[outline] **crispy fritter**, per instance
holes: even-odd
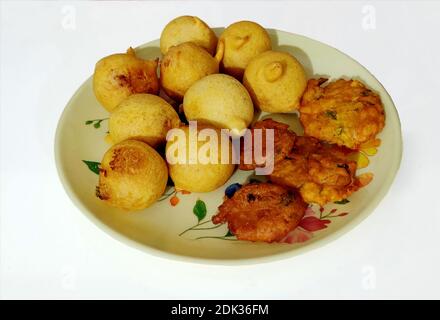
[[[252,137],[254,134],[254,129],[262,129],[262,154],[267,157],[271,156],[266,154],[266,129],[274,129],[274,161],[275,163],[285,158],[290,152],[294,145],[296,134],[288,129],[290,127],[286,124],[275,121],[271,119],[267,119],[260,121],[256,122],[252,130]],[[257,167],[264,167],[264,164],[257,165],[253,156],[253,150],[247,150],[252,156],[252,163],[245,163],[244,154],[245,149],[243,147],[240,154],[240,163],[239,168],[242,170],[253,170]],[[252,148],[254,145],[252,142]]]
[[[284,238],[287,234],[297,226],[304,215],[307,207],[301,196],[296,190],[287,188],[269,183],[252,183],[241,187],[231,198],[226,200],[219,208],[219,213],[212,218],[213,223],[216,224],[227,222],[229,230],[240,240],[258,241],[269,242],[279,241]]]
[[[299,108],[300,114],[300,120],[304,128],[305,135],[314,137],[328,142],[333,143],[353,149],[358,149],[362,144],[372,140],[384,128],[385,116],[383,106],[379,95],[373,92],[362,83],[356,80],[345,80],[341,79],[330,83],[324,87],[322,86],[329,79],[322,78],[309,80]]]
[[[324,143],[312,137],[297,137],[295,145],[290,154],[281,161],[277,162],[272,173],[269,178],[272,182],[286,186],[299,188],[301,195],[307,203],[315,203],[323,206],[329,202],[339,201],[346,198],[354,192],[370,182],[371,178],[370,174],[356,177],[357,164],[353,159],[355,152],[347,148]]]
[[[298,189],[306,203],[315,203],[322,206],[329,202],[339,201],[346,198],[356,191],[370,182],[372,178],[372,174],[366,174],[356,177],[357,164],[355,160],[357,152],[348,148],[326,143],[312,137],[299,136],[287,129],[289,126],[270,120],[256,122],[254,128],[274,129],[274,169],[269,178],[273,183]],[[241,165],[239,169],[246,170],[255,169],[256,165]]]

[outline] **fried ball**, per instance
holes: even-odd
[[[157,69],[158,61],[145,60],[137,57],[133,49],[129,48],[126,54],[114,54],[106,57],[97,62],[93,78],[93,90],[98,101],[110,112],[123,100],[129,96],[136,93],[145,93],[158,94],[159,90],[159,83],[157,75]]]
[[[244,186],[236,192],[231,198],[226,200],[219,208],[219,213],[212,218],[213,224],[218,224],[227,222],[229,230],[240,240],[271,242],[282,240],[289,232],[296,228],[306,211],[307,205],[296,190],[287,188],[269,183],[253,183]]]
[[[302,99],[300,109],[300,120],[304,128],[305,134],[328,142],[333,143],[353,149],[359,149],[361,145],[369,141],[374,140],[377,134],[382,131],[385,123],[385,118],[384,109],[379,95],[366,88],[364,84],[356,80],[346,80],[340,79],[323,87],[322,86],[328,79],[321,78],[308,80],[307,88]]]
[[[212,55],[214,54],[217,43],[217,37],[207,24],[197,17],[193,16],[181,16],[174,19],[167,24],[163,30],[160,39],[160,49],[162,54],[166,54],[171,47],[186,42],[192,42],[205,49]]]
[[[241,80],[245,69],[251,59],[263,52],[271,49],[272,46],[270,37],[266,30],[260,25],[254,22],[248,21],[241,21],[232,24],[226,28],[220,37],[217,46],[217,51],[216,56],[221,62],[221,66],[223,71]]]
[[[222,163],[222,158],[221,133],[219,129],[202,125],[198,125],[197,130],[198,137],[203,129],[210,129],[212,133],[216,136],[217,140],[212,140],[208,137],[205,142],[198,138],[197,149],[190,154],[191,147],[190,136],[190,131],[188,126],[180,127],[184,136],[184,141],[180,135],[173,139],[169,139],[166,146],[166,152],[170,175],[175,185],[176,189],[194,192],[208,192],[216,189],[226,183],[234,171],[235,167],[231,160],[230,155],[232,154],[230,142],[224,147],[228,157],[226,163]],[[171,163],[170,157],[177,159],[183,155],[183,159],[181,162]],[[199,157],[201,155],[211,158],[206,162]],[[213,146],[209,151],[203,148]],[[190,163],[191,156],[195,163]],[[181,144],[182,140],[186,143]]]
[[[99,180],[99,184],[96,189],[96,196],[111,206],[127,210],[141,210],[150,206],[163,194],[167,183],[168,175],[166,163],[156,151],[148,145],[142,142],[134,140],[126,140],[113,146],[105,153],[100,166]]]
[[[195,44],[190,42],[186,42],[170,48],[161,61],[160,72],[160,78],[161,86],[167,94],[169,96],[177,101],[181,101],[188,88],[196,81],[210,74],[218,73],[219,66],[218,61],[207,52],[207,51]]]
[[[252,101],[246,89],[239,81],[232,77],[224,74],[213,74],[200,79],[191,86],[184,96],[183,105],[185,115],[188,120],[197,120],[200,122],[209,123],[217,127],[222,128],[234,129],[238,131],[247,128],[253,119],[254,111]]]
[[[298,109],[301,97],[306,87],[307,81],[305,72],[301,64],[291,55],[285,52],[267,51],[255,57],[250,61],[245,70],[243,81],[244,85],[248,90],[256,107],[263,111],[275,113],[279,113],[290,112]]]
[[[147,94],[134,94],[123,100],[110,116],[109,121],[109,132],[110,138],[114,144],[127,139],[141,140],[154,148],[165,143],[168,130],[180,126],[180,120],[178,115],[171,105],[158,96]]]

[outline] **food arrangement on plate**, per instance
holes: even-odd
[[[297,253],[328,241],[359,222],[372,212],[390,187],[400,163],[402,146],[399,117],[391,99],[381,84],[360,64],[338,50],[303,36],[263,27],[255,22],[239,21],[225,28],[211,28],[198,17],[184,16],[167,23],[160,38],[136,48],[102,58],[96,63],[93,76],[83,83],[71,99],[59,121],[55,144],[56,163],[61,180],[68,194],[80,209],[107,232],[153,253],[184,257],[235,261]]]
[[[93,92],[100,103],[109,113],[109,132],[106,140],[112,145],[104,155],[99,167],[99,180],[96,190],[97,197],[109,205],[129,211],[142,210],[152,205],[161,198],[170,182],[177,192],[210,192],[224,185],[236,170],[252,170],[267,165],[252,158],[250,162],[243,161],[245,148],[241,147],[238,166],[230,161],[223,163],[219,159],[213,163],[169,163],[165,153],[177,142],[167,139],[168,131],[179,127],[188,138],[190,132],[189,121],[198,121],[198,134],[202,128],[212,129],[221,137],[221,129],[228,129],[235,134],[225,139],[240,139],[240,132],[248,128],[252,138],[258,129],[264,141],[270,131],[273,144],[272,150],[262,146],[266,161],[271,160],[274,170],[260,179],[239,186],[234,192],[227,195],[212,219],[213,224],[227,223],[229,232],[239,240],[270,242],[281,241],[299,225],[310,204],[324,207],[327,203],[344,201],[359,189],[367,186],[374,177],[371,173],[357,174],[359,151],[363,145],[377,143],[377,136],[385,126],[385,114],[380,96],[359,80],[315,78],[308,79],[301,63],[289,52],[272,50],[271,38],[265,29],[255,22],[245,21],[236,22],[227,27],[218,38],[205,22],[196,17],[181,16],[166,25],[159,40],[162,56],[153,61],[137,58],[135,50],[131,48],[124,54],[114,54],[100,60],[96,65],[93,80]],[[273,120],[271,115],[296,112],[303,128],[303,134],[292,131],[288,124]],[[190,143],[187,139],[185,152],[187,157],[191,157]],[[252,148],[246,151],[253,157],[256,153]]]

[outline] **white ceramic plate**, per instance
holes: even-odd
[[[83,160],[99,162],[109,146],[104,140],[107,130],[107,120],[101,121],[98,129],[94,127],[95,122],[85,125],[86,120],[108,118],[108,113],[99,104],[93,94],[91,77],[85,81],[73,96],[66,107],[59,121],[55,142],[55,154],[58,171],[62,182],[68,194],[81,211],[105,231],[122,241],[150,253],[163,257],[203,263],[236,264],[262,262],[293,256],[297,254],[323,245],[352,229],[372,212],[386,194],[392,183],[400,164],[402,149],[401,131],[398,114],[392,101],[385,89],[373,75],[360,64],[341,52],[320,42],[302,36],[275,30],[269,30],[273,43],[274,50],[287,51],[294,55],[305,67],[308,77],[328,76],[332,79],[343,77],[359,79],[380,94],[386,113],[386,126],[378,137],[382,142],[378,148],[371,148],[363,152],[363,160],[369,159],[369,165],[358,172],[372,172],[375,178],[369,185],[350,197],[347,204],[328,204],[321,213],[317,207],[311,207],[299,227],[287,237],[283,243],[268,244],[239,241],[227,234],[228,230],[225,225],[215,228],[209,220],[222,202],[225,190],[231,183],[244,183],[252,173],[237,170],[227,183],[216,191],[200,194],[177,194],[171,189],[167,190],[167,194],[171,194],[144,211],[133,213],[127,213],[107,206],[95,196],[95,187],[98,181],[98,176],[86,166]],[[140,57],[152,59],[160,56],[159,39],[140,46],[136,51]],[[198,199],[206,204],[206,216],[199,222],[204,224],[197,227],[204,230],[192,230],[180,235],[185,230],[198,224],[198,218],[192,211]],[[290,123],[296,130],[300,130],[296,115],[271,115],[274,119]],[[223,29],[215,29],[216,33],[220,33]],[[171,202],[176,203],[179,198],[179,203],[173,206]]]

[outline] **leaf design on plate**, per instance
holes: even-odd
[[[82,160],[87,166],[89,169],[91,171],[98,175],[99,175],[100,170],[99,165],[100,167],[100,162],[89,161],[87,160]]]
[[[343,200],[336,201],[333,203],[343,205],[348,203],[351,202],[347,199],[341,199]]]
[[[233,237],[234,235],[228,228],[228,231],[225,235],[224,237]]]
[[[193,208],[193,212],[196,217],[197,217],[199,222],[205,218],[207,211],[205,202],[199,199],[199,200],[196,201],[196,203]]]

